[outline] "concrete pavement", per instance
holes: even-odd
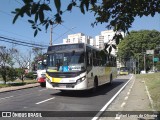
[[[37,83],[33,83],[35,84],[28,84],[21,86],[14,86],[10,87],[0,88],[0,93],[5,92],[13,91],[17,90],[30,88],[39,86],[41,84]]]
[[[149,92],[145,83],[145,81],[138,79],[136,79],[135,74],[132,80],[131,78],[131,80],[121,93],[118,96],[111,104],[107,109],[106,111],[119,111],[124,114],[115,115],[115,117],[106,117],[104,114],[104,117],[101,117],[100,120],[160,120],[160,116],[154,115],[152,115],[152,112],[155,112],[154,108],[152,104],[153,104],[151,99],[150,96]],[[149,114],[148,115],[144,114],[146,113],[149,112]],[[150,114],[151,112],[151,116]]]

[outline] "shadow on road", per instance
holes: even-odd
[[[107,83],[107,84],[100,86],[99,86],[95,92],[92,92],[92,89],[88,90],[72,91],[65,91],[61,92],[61,91],[50,95],[57,96],[61,96],[65,97],[63,96],[70,97],[92,97],[101,95],[105,95],[112,91],[116,90],[118,91],[121,87],[128,79],[123,80],[119,79],[114,81],[113,80],[112,84]]]

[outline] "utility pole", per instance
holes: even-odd
[[[139,55],[141,54],[138,54],[138,75],[140,70],[139,69],[139,65],[140,61],[139,60]]]
[[[146,54],[144,52],[144,70],[146,73]]]
[[[51,29],[50,36],[50,46],[52,46],[52,37],[53,29],[53,25],[51,25]]]
[[[154,49],[153,52],[153,59],[152,57],[153,63],[153,72],[154,70]]]

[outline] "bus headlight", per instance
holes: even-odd
[[[86,76],[85,76],[81,77],[81,78],[77,80],[77,84],[78,84],[85,80],[86,78]]]

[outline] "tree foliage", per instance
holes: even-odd
[[[137,60],[137,62],[139,58],[140,64],[140,68],[143,69],[143,56],[145,52],[146,54],[146,50],[151,50],[155,49],[159,44],[160,46],[160,32],[155,30],[143,30],[139,31],[131,31],[129,36],[128,34],[124,39],[118,46],[118,55],[121,59],[121,60],[125,62],[131,58],[133,58]],[[152,65],[152,56],[150,55],[146,55],[146,59],[148,70]]]
[[[160,71],[160,62],[157,62],[156,65],[157,70]]]
[[[22,81],[23,83],[24,81],[25,73],[25,69],[29,69],[27,68],[30,67],[31,61],[31,56],[32,52],[30,51],[29,50],[27,55],[26,53],[25,55],[18,50],[16,49],[13,50],[15,51],[11,54],[13,54],[13,58],[17,63],[19,65],[19,69],[17,69],[17,72],[19,77]]]
[[[94,13],[95,18],[95,22],[91,24],[93,26],[98,24],[99,23],[105,23],[109,24],[106,27],[110,29],[114,29],[116,31],[123,30],[121,31],[128,32],[129,28],[131,27],[135,17],[138,16],[142,17],[143,16],[147,16],[149,15],[154,16],[156,12],[160,13],[160,0],[73,0],[69,1],[55,0],[27,0],[23,0],[23,4],[25,4],[20,8],[16,8],[12,13],[16,14],[13,20],[13,24],[15,22],[19,16],[22,17],[25,15],[35,19],[29,19],[28,22],[32,24],[32,28],[35,30],[34,35],[35,36],[37,35],[38,31],[42,31],[41,30],[39,26],[45,26],[46,31],[47,30],[49,25],[57,24],[61,24],[65,19],[63,21],[63,13],[64,15],[66,11],[72,11],[74,7],[79,8],[79,9],[83,15],[87,12],[91,12]],[[47,17],[46,13],[51,11],[54,16],[55,17]],[[63,1],[64,2],[68,2],[68,5],[64,8],[62,8]]]
[[[6,84],[7,81],[12,81],[16,80],[17,74],[16,70],[13,68],[8,66],[4,67],[4,66],[0,68],[0,75],[1,75],[3,79],[5,84]]]
[[[12,76],[11,76],[13,72],[14,75],[14,70],[12,69],[13,63],[14,65],[12,54],[12,49],[7,49],[6,47],[2,46],[0,46],[0,73],[3,79],[4,83],[5,83],[9,80],[11,80]]]

